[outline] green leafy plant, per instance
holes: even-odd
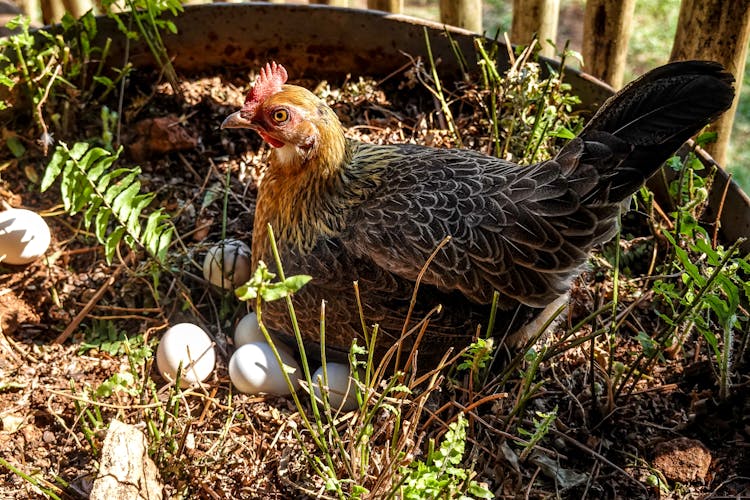
[[[455,92],[450,92],[440,81],[428,38],[425,33],[429,66],[429,72],[417,62],[414,72],[418,80],[437,100],[440,105],[441,118],[458,147],[463,147],[465,143],[451,108],[465,102],[480,110],[482,127],[489,131],[488,137],[491,151],[495,156],[525,164],[529,164],[549,158],[562,144],[561,140],[572,139],[582,127],[582,119],[572,111],[581,101],[572,91],[572,86],[564,81],[564,74],[549,66],[543,68],[537,60],[535,42],[521,51],[511,62],[511,67],[501,75],[498,71],[498,44],[493,44],[488,50],[481,39],[476,39],[477,61],[481,74],[478,82],[471,80],[467,74]],[[566,58],[571,57],[580,59],[580,54],[566,48],[561,53],[560,67],[564,67]],[[454,42],[453,47],[457,59],[462,68],[466,67],[465,57]],[[473,144],[473,148],[481,149],[485,144]]]
[[[144,415],[149,442],[149,454],[163,470],[170,468],[173,464],[171,462],[184,444],[184,440],[186,428],[181,425],[180,412],[184,398],[180,383],[181,372],[178,371],[175,383],[171,385],[166,397],[166,401],[158,394],[153,379],[147,378],[143,385],[143,393],[150,392],[152,401],[164,401],[164,403],[145,410]]]
[[[95,436],[97,431],[107,428],[99,405],[95,404],[95,398],[94,391],[88,390],[80,393],[75,382],[70,379],[70,388],[73,399],[75,413],[85,439],[89,444],[92,450],[98,453],[98,440]],[[90,399],[85,397],[87,394],[92,397]]]
[[[308,387],[312,387],[311,372],[291,301],[291,294],[299,290],[312,277],[303,275],[286,278],[283,272],[271,226],[269,224],[268,229],[281,281],[277,282],[270,281],[277,276],[270,272],[264,262],[260,261],[251,279],[235,291],[240,300],[256,300],[255,310],[260,328],[280,367],[285,367],[277,348],[263,321],[262,308],[262,301],[271,301],[285,298],[289,307],[295,335],[299,348],[304,376]],[[286,368],[282,372],[295,404],[299,410],[304,425],[322,454],[322,459],[315,455],[305,454],[320,477],[324,478],[329,487],[338,493],[339,497],[343,497],[344,493],[341,484],[337,479],[333,455],[324,430],[324,422],[316,404],[313,404],[313,421],[308,418]],[[297,434],[298,440],[303,441],[301,435]]]
[[[330,404],[325,389],[320,400],[313,395],[309,363],[297,322],[291,296],[309,281],[309,276],[285,277],[280,260],[273,231],[269,225],[268,231],[279,279],[260,262],[253,278],[235,292],[243,300],[255,300],[255,309],[260,327],[281,366],[281,359],[263,321],[263,302],[269,300],[286,300],[301,359],[302,375],[300,384],[309,395],[309,408],[293,390],[292,397],[303,424],[301,429],[293,428],[299,442],[302,455],[316,477],[338,498],[357,498],[398,495],[409,474],[417,480],[420,475],[403,466],[408,457],[417,455],[420,442],[418,435],[419,421],[427,398],[439,385],[441,379],[437,374],[450,363],[442,364],[432,371],[419,377],[401,372],[386,375],[384,369],[397,351],[395,344],[384,357],[375,359],[373,350],[361,347],[354,341],[349,354],[350,366],[359,408],[352,417],[352,421],[341,427],[338,412]],[[466,421],[448,431],[447,441],[429,460],[430,473],[439,481],[465,480],[465,485],[454,485],[453,489],[484,498],[481,487],[472,480],[474,472],[456,466],[462,461],[463,445]],[[322,364],[326,364],[325,345],[325,309],[321,313],[320,343]],[[378,330],[377,325],[370,329],[363,325],[366,345],[374,345]],[[287,373],[283,371],[291,390],[292,384]],[[313,440],[314,451],[306,444]],[[440,452],[449,457],[440,459]]]
[[[272,301],[281,299],[286,297],[297,291],[313,278],[308,275],[300,275],[288,277],[278,282],[270,281],[277,276],[270,272],[266,264],[261,260],[256,267],[256,271],[249,281],[236,290],[236,294],[239,299],[245,301],[255,299],[261,299],[265,301]]]
[[[421,72],[417,72],[417,76],[428,91],[430,91],[440,104],[441,108],[441,112],[445,120],[448,129],[456,142],[459,146],[463,145],[461,136],[450,108],[448,100],[442,84],[437,72],[437,69],[433,55],[427,29],[425,27],[424,34],[428,57],[430,65],[430,74],[424,74]]]
[[[479,338],[471,343],[467,349],[462,355],[462,361],[457,365],[457,370],[469,370],[472,375],[472,379],[475,384],[480,380],[483,371],[492,360],[494,348],[494,342],[492,338]]]
[[[750,276],[750,262],[747,257],[741,257],[738,249],[742,239],[728,249],[718,246],[714,249],[703,236],[688,245],[687,249],[679,247],[670,234],[665,233],[676,254],[675,264],[679,267],[682,283],[671,283],[659,280],[654,285],[654,290],[667,308],[667,312],[657,312],[667,326],[665,330],[670,335],[665,335],[669,340],[671,335],[684,334],[694,328],[707,340],[717,361],[720,395],[722,399],[729,395],[733,343],[735,334],[742,331],[742,324],[749,320],[740,307],[743,296],[746,302],[750,297],[750,290],[746,276]],[[719,336],[715,335],[717,330],[723,333]]]
[[[128,355],[134,361],[139,365],[151,356],[151,348],[145,341],[144,337],[141,333],[130,338],[125,330],[118,330],[113,321],[107,320],[93,320],[92,325],[86,329],[84,336],[84,341],[80,344],[78,352],[83,354],[93,350],[104,352],[112,356]]]
[[[103,47],[92,46],[91,41],[96,34],[96,24],[93,14],[89,12],[77,20],[66,14],[62,20],[62,30],[59,34],[51,30],[30,31],[30,20],[22,15],[8,22],[8,28],[18,29],[19,33],[0,40],[0,85],[6,88],[7,92],[0,100],[0,109],[13,108],[18,117],[29,111],[41,132],[39,140],[46,154],[47,148],[54,142],[48,124],[50,118],[56,129],[62,129],[71,118],[68,114],[77,110],[78,106],[67,107],[59,106],[58,101],[79,102],[90,102],[96,89],[104,86],[104,95],[113,89],[117,80],[129,72],[129,66],[119,71],[119,76],[115,80],[103,75],[111,41],[108,39]],[[91,72],[92,61],[100,60]],[[67,92],[59,91],[63,86]],[[17,157],[18,150],[13,150]]]
[[[532,419],[533,430],[529,430],[519,427],[519,434],[528,438],[523,450],[519,457],[521,460],[525,460],[536,444],[540,442],[549,432],[550,429],[557,417],[557,406],[549,412],[536,412],[536,417]]]
[[[745,239],[737,240],[728,248],[714,241],[699,221],[707,199],[707,190],[710,177],[702,177],[696,173],[705,167],[691,151],[685,158],[673,157],[666,163],[678,173],[678,178],[670,184],[670,193],[677,207],[672,214],[674,221],[673,232],[665,231],[661,234],[667,242],[670,256],[662,277],[655,279],[652,288],[662,307],[656,312],[665,326],[651,339],[641,338],[645,358],[652,360],[660,358],[664,349],[677,347],[691,331],[696,330],[707,342],[716,360],[720,398],[726,398],[730,391],[734,338],[749,321],[747,313],[742,306],[750,301],[750,286],[747,281],[750,274],[750,256],[742,256],[739,249]]]
[[[58,177],[62,176],[60,187],[65,210],[72,214],[83,212],[84,227],[88,229],[93,225],[96,238],[104,246],[106,260],[110,264],[121,241],[132,249],[138,247],[145,249],[151,257],[163,262],[170,244],[173,232],[168,216],[161,208],[151,212],[146,218],[145,225],[141,221],[142,213],[154,199],[154,194],[141,194],[140,167],[111,169],[122,149],[113,153],[100,147],[93,147],[87,142],[78,142],[70,149],[62,142],[56,149],[47,167],[41,185],[42,192],[47,190]],[[115,227],[110,231],[110,222]]]
[[[511,61],[511,65],[502,76],[497,70],[497,53],[499,46],[494,44],[488,51],[480,38],[475,41],[478,53],[478,62],[481,73],[481,88],[479,104],[484,111],[495,156],[527,164],[531,164],[551,157],[561,144],[560,139],[571,140],[582,127],[582,120],[572,111],[581,101],[573,94],[571,85],[564,81],[564,74],[547,65],[545,76],[541,63],[536,61],[535,41],[523,50]],[[580,57],[576,52],[564,49],[559,66],[564,68],[566,57]]]
[[[407,467],[401,468],[405,478],[399,490],[399,496],[404,499],[413,500],[428,498],[441,499],[450,499],[493,498],[494,496],[485,485],[474,480],[474,475],[473,471],[460,467],[464,454],[468,421],[460,414],[458,419],[450,424],[439,447],[436,450],[434,441],[430,439],[425,461],[414,461]]]
[[[131,372],[123,372],[114,374],[101,383],[93,393],[97,399],[109,397],[118,392],[124,392],[134,396],[139,394],[136,387],[136,380],[134,376]]]
[[[31,475],[26,473],[9,462],[2,457],[0,457],[0,466],[5,468],[39,490],[45,495],[54,500],[60,500],[65,497],[57,494],[64,495],[61,489],[43,478],[38,477],[37,473]]]
[[[99,101],[116,88],[117,83],[129,74],[133,66],[128,62],[121,68],[107,68],[106,64],[110,53],[112,38],[106,38],[103,46],[94,45],[93,42],[98,32],[97,22],[92,9],[76,19],[66,11],[61,20],[61,25],[63,29],[63,38],[67,47],[72,51],[70,68],[62,73],[67,80],[74,79],[79,82],[77,86],[81,94],[78,98],[80,102],[90,103],[95,97],[95,91],[98,87],[103,89],[102,94],[96,97]],[[112,69],[112,76],[105,75],[105,69]]]
[[[162,32],[177,33],[176,25],[170,20],[161,18],[163,14],[167,12],[174,16],[183,11],[182,3],[178,0],[123,0],[103,0],[102,6],[109,17],[115,20],[120,31],[130,39],[141,37],[146,43],[157,64],[163,71],[174,92],[179,95],[181,92],[177,75],[173,66],[162,37]],[[125,14],[117,11],[123,8],[129,10]],[[137,31],[132,31],[132,22],[136,25]],[[127,17],[128,27],[123,20],[123,16]]]

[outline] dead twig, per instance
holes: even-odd
[[[594,457],[610,467],[635,484],[645,492],[647,497],[649,495],[649,491],[643,484],[632,477],[624,470],[609,460],[599,453],[575,439],[553,428],[550,428],[550,432],[556,436],[564,440],[585,452],[590,454]]]
[[[54,72],[46,87],[43,95],[35,109],[39,124],[42,129],[41,144],[43,149],[43,153],[46,157],[48,149],[52,142],[48,129],[42,115],[42,108],[48,97],[52,86],[62,69],[61,65],[58,64],[55,68]]]
[[[714,226],[714,232],[712,240],[712,248],[716,248],[718,240],[719,231],[721,226],[721,218],[723,211],[728,190],[731,184],[732,174],[729,172],[726,183],[724,187],[715,219]]]
[[[79,313],[73,319],[63,332],[53,340],[53,344],[61,344],[67,340],[80,325],[81,323],[102,298],[108,289],[112,286],[122,273],[135,259],[135,252],[131,252],[106,281],[97,291]]]

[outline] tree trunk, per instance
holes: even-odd
[[[736,80],[735,86],[738,90],[732,108],[713,124],[713,128],[718,134],[718,141],[705,148],[719,165],[726,165],[726,154],[742,82],[750,32],[750,0],[682,0],[676,35],[671,55],[671,60],[699,59],[713,60],[721,63],[733,74]]]
[[[547,40],[556,41],[559,12],[559,0],[513,0],[513,17],[511,33],[511,43],[516,44],[528,45],[536,35],[539,41],[542,56],[555,57],[555,48],[547,42]]]
[[[440,0],[440,12],[441,22],[450,25],[461,27],[477,33],[482,33],[482,0]]]
[[[584,19],[583,52],[583,58],[586,72],[604,81],[617,89],[622,87],[628,44],[631,33],[631,27],[635,4],[635,0],[587,0]]]
[[[403,0],[367,0],[367,7],[371,9],[395,13],[401,13],[403,10]]]

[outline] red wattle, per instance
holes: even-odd
[[[285,145],[284,144],[284,143],[262,132],[260,132],[261,137],[269,144],[273,147],[275,148],[279,148]]]

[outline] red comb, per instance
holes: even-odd
[[[283,84],[287,81],[288,75],[284,67],[272,61],[261,69],[253,87],[246,97],[242,110],[244,114],[254,116],[257,106],[272,95],[280,91]]]

